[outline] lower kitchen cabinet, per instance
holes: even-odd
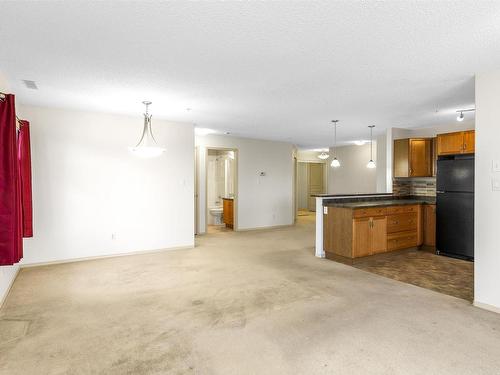
[[[353,259],[396,250],[420,246],[424,241],[424,225],[432,226],[428,218],[429,205],[414,204],[416,205],[401,205],[395,206],[362,208],[356,209],[340,207],[328,207],[327,212],[324,216],[324,246],[326,258],[351,263]],[[426,241],[431,237],[425,237]]]
[[[424,213],[423,215],[424,219],[423,244],[429,247],[436,247],[436,205],[432,205],[424,205],[423,209]]]
[[[354,258],[371,255],[378,253],[385,252],[387,249],[387,221],[386,217],[367,217],[363,218],[357,218],[353,220],[353,235],[352,252]]]

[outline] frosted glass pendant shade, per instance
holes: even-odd
[[[367,165],[367,168],[371,169],[376,168],[376,163],[372,160],[370,160]]]
[[[153,135],[151,125],[151,118],[152,116],[148,114],[148,107],[151,102],[143,102],[146,106],[146,112],[144,115],[144,123],[143,132],[141,137],[138,143],[135,147],[131,147],[130,151],[135,155],[142,158],[152,158],[160,156],[165,150],[165,148],[159,146],[156,141]]]
[[[335,168],[340,167],[340,163],[338,159],[336,157],[332,160],[331,165],[331,167]]]
[[[327,154],[327,153],[323,151],[324,152],[321,152],[318,156],[319,159],[324,160],[328,159],[329,158],[329,154]]]

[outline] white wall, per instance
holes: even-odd
[[[294,223],[293,202],[293,147],[290,143],[266,141],[215,135],[206,136],[196,136],[195,142],[199,149],[199,162],[200,168],[198,177],[199,213],[199,220],[198,224],[200,233],[205,232],[205,221],[206,217],[205,206],[206,193],[205,188],[206,179],[205,162],[206,147],[234,148],[238,150],[236,171],[238,175],[237,192],[237,225],[239,230],[260,228],[284,225],[290,225]],[[265,172],[266,176],[260,177],[259,172]]]
[[[192,125],[171,123],[153,119],[153,131],[158,142],[166,147],[166,153],[157,159],[140,159],[129,153],[128,148],[137,142],[141,134],[143,121],[140,116],[130,117],[97,113],[30,107],[21,107],[19,113],[31,122],[34,222],[34,237],[26,241],[24,264],[47,262],[168,248],[194,246],[194,175],[193,164],[194,134]]]
[[[472,120],[465,120],[462,122],[455,121],[451,123],[445,123],[439,126],[419,128],[404,129],[402,128],[392,128],[393,135],[393,139],[415,138],[420,137],[435,137],[439,134],[445,133],[462,131],[467,130],[471,130],[475,128],[475,122],[472,118]],[[470,113],[468,116],[472,116]]]
[[[500,160],[500,149],[498,145],[500,138],[499,113],[500,104],[500,70],[493,72],[476,75],[476,134],[475,175],[475,297],[475,303],[480,306],[493,309],[500,312],[500,238],[498,232],[498,214],[500,210],[500,191],[492,191],[492,179],[500,180],[500,172],[493,172],[492,164],[493,160]]]
[[[0,266],[0,308],[10,288],[11,284],[12,284],[19,269],[19,264],[9,266]],[[9,93],[10,88],[6,79],[0,71],[0,91],[5,93]]]
[[[365,167],[370,159],[370,145],[366,144],[362,146],[347,146],[337,147],[337,157],[341,164],[340,168],[330,168],[328,184],[328,194],[334,194],[377,193],[377,172],[378,166],[374,169],[370,169]],[[376,142],[373,142],[373,158],[377,164],[377,147]],[[333,155],[332,150],[330,150],[330,155]]]

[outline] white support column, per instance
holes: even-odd
[[[316,197],[316,231],[315,252],[315,256],[321,258],[325,257],[323,246],[323,197]]]

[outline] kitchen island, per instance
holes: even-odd
[[[371,195],[317,196],[316,251],[316,256],[323,257],[347,263],[352,263],[354,259],[385,252],[419,246],[423,244],[425,223],[424,218],[424,206],[435,204],[435,199],[431,197],[399,197],[388,194],[373,194]],[[322,238],[318,237],[319,231]],[[319,222],[317,217],[321,216]]]

